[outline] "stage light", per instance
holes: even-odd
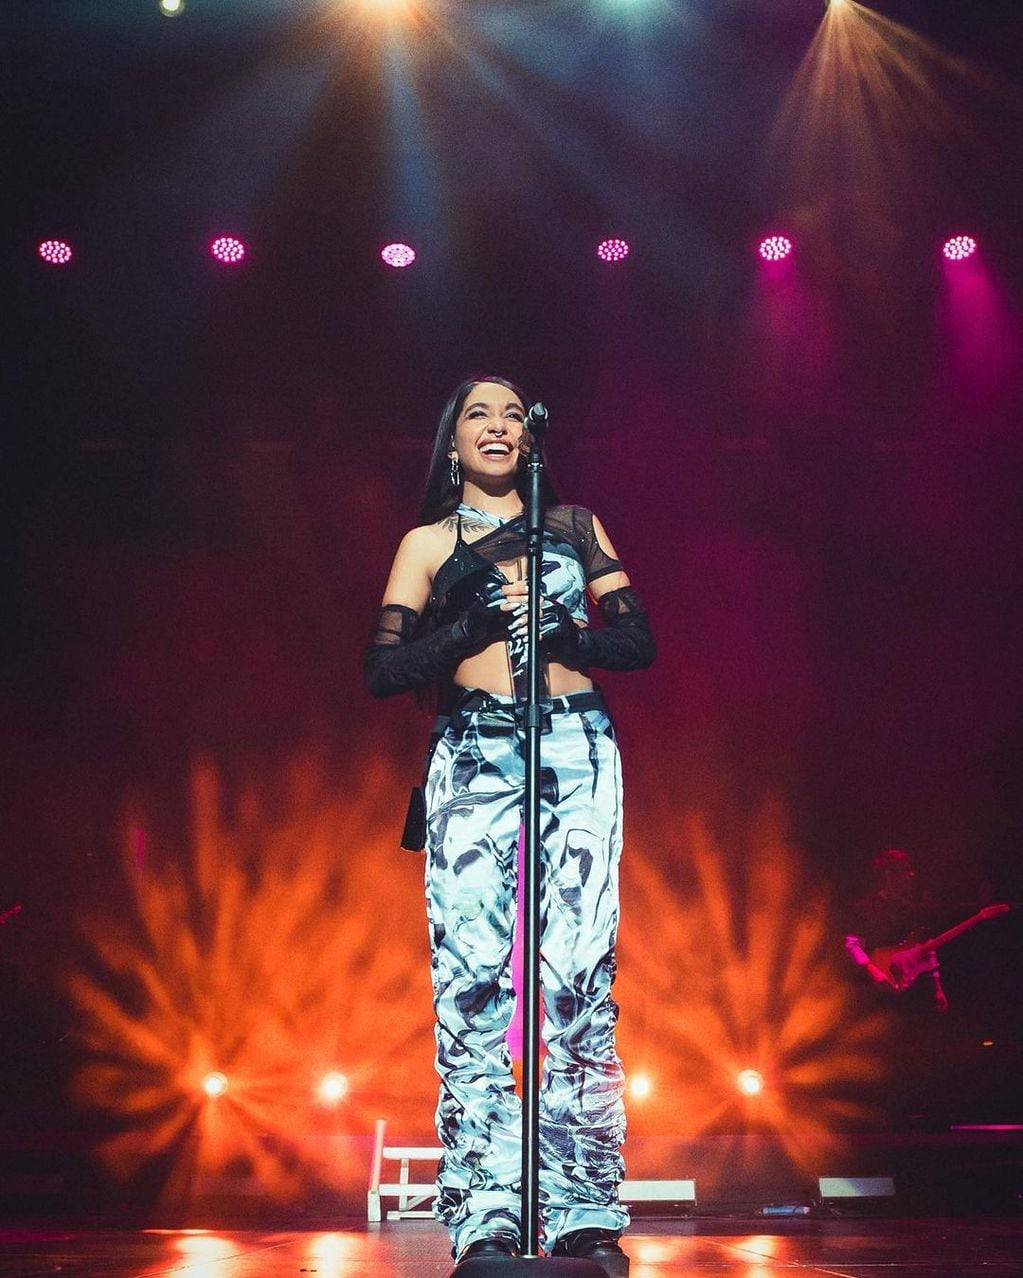
[[[630,245],[621,238],[610,238],[602,241],[598,244],[595,251],[598,258],[607,263],[615,263],[623,260],[630,254]]]
[[[71,260],[73,253],[70,245],[64,241],[50,239],[40,243],[37,250],[39,257],[50,265],[65,265]]]
[[[243,242],[233,236],[225,235],[216,238],[210,243],[209,250],[212,256],[221,263],[231,265],[240,263],[246,255],[246,248]]]
[[[381,251],[380,256],[387,265],[394,268],[404,268],[410,266],[416,259],[416,253],[412,247],[403,243],[392,243],[385,246]]]
[[[627,1086],[628,1093],[633,1099],[641,1100],[651,1095],[653,1087],[651,1079],[646,1074],[637,1074],[630,1077]]]
[[[942,251],[945,258],[953,262],[963,260],[973,255],[977,249],[977,241],[969,235],[957,235],[949,238],[944,244]]]
[[[771,235],[764,238],[759,245],[759,253],[762,259],[769,262],[781,261],[789,256],[793,248],[793,243],[789,238],[783,235]]]
[[[324,1103],[335,1104],[342,1100],[348,1093],[349,1085],[347,1077],[339,1072],[330,1072],[324,1076],[319,1085],[319,1096]]]
[[[228,1078],[221,1071],[212,1071],[205,1076],[202,1081],[202,1088],[206,1095],[212,1099],[217,1098],[225,1094],[228,1089]]]
[[[165,16],[172,17],[180,15],[184,9],[184,0],[160,0],[159,5],[160,10]]]
[[[765,1085],[763,1077],[756,1069],[745,1069],[738,1074],[736,1082],[739,1089],[745,1096],[755,1096],[761,1094]]]

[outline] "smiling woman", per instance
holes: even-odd
[[[396,554],[365,668],[368,687],[378,697],[433,683],[440,687],[440,709],[427,770],[421,839],[406,833],[403,845],[427,851],[426,888],[432,947],[440,1097],[436,1120],[444,1152],[438,1172],[437,1216],[450,1228],[456,1256],[516,1254],[520,1245],[520,1112],[506,1040],[514,1003],[510,965],[516,910],[517,850],[524,794],[525,548],[524,496],[528,398],[506,378],[490,377],[461,383],[447,404],[437,430],[420,525],[405,536]],[[540,1096],[540,1199],[546,1248],[562,1255],[592,1256],[615,1272],[626,1262],[616,1240],[630,1218],[618,1200],[624,1127],[622,1068],[615,1049],[616,1006],[611,997],[618,918],[618,867],[621,850],[621,773],[613,725],[590,668],[635,669],[649,664],[655,653],[645,614],[599,521],[583,507],[557,505],[549,488],[545,491],[540,630],[545,686],[541,820],[541,962],[547,1055]],[[604,628],[588,627],[587,592],[603,613]]]
[[[473,387],[455,423],[450,442],[449,456],[453,487],[464,475],[463,499],[472,496],[474,488],[485,492],[511,514],[517,513],[522,503],[514,483],[526,437],[524,429],[525,410],[519,395],[509,387],[500,382],[482,382]]]

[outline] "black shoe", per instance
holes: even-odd
[[[629,1268],[629,1259],[618,1244],[619,1234],[611,1229],[590,1228],[571,1232],[558,1239],[551,1254],[556,1257],[561,1256],[588,1259],[604,1269],[610,1278],[628,1278]]]
[[[478,1258],[485,1259],[513,1258],[518,1255],[518,1248],[509,1239],[497,1236],[493,1236],[479,1239],[467,1245],[457,1258],[456,1269],[465,1262]]]

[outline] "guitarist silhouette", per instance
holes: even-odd
[[[937,910],[933,896],[919,885],[910,857],[901,849],[887,849],[871,861],[872,890],[855,905],[853,925],[845,939],[845,949],[852,961],[865,970],[876,986],[894,993],[908,988],[918,976],[923,977],[930,988],[934,1009],[940,1012],[948,1011],[948,1000],[942,985],[936,948],[914,946],[913,942],[925,942],[931,935]],[[912,949],[912,976],[907,980],[901,969],[891,967],[891,958]]]

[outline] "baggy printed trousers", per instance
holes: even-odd
[[[437,745],[428,774],[426,796],[428,819],[426,885],[436,1017],[437,1067],[441,1079],[436,1125],[443,1148],[434,1213],[451,1230],[455,1255],[478,1238],[499,1235],[518,1243],[520,1230],[521,1112],[505,1038],[514,1007],[511,960],[516,913],[517,849],[524,794],[524,737],[510,698],[486,697],[484,707],[454,718]],[[621,1231],[630,1219],[616,1192],[625,1170],[619,1147],[624,1139],[623,1072],[613,1044],[617,1008],[611,997],[618,916],[618,867],[622,843],[621,766],[611,721],[605,709],[555,709],[541,741],[541,967],[546,1055],[540,1093],[540,1198],[545,1249],[567,1232],[592,1227]]]

